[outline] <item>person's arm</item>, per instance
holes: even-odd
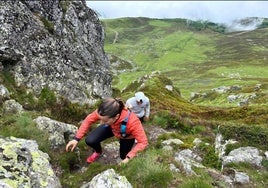
[[[150,102],[148,101],[146,105],[145,112],[145,120],[149,120],[150,112]]]
[[[78,130],[73,140],[69,141],[66,146],[66,151],[75,151],[73,150],[77,147],[78,143],[84,136],[88,131],[92,123],[96,122],[98,119],[97,111],[95,109],[95,111],[88,115],[84,120]]]
[[[137,143],[132,149],[126,156],[126,157],[130,159],[136,156],[137,153],[144,150],[148,145],[148,140],[143,127],[139,119],[132,117],[131,120],[127,126],[129,126],[129,131],[132,136],[136,139]]]
[[[84,119],[75,136],[75,137],[78,141],[84,137],[84,135],[86,135],[92,124],[99,120],[98,113],[97,115],[97,110],[96,110],[90,114]]]
[[[128,99],[126,102],[125,107],[130,110],[132,109],[133,105],[131,103],[131,99]]]

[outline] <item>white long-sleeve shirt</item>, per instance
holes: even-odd
[[[149,117],[150,113],[150,102],[148,97],[144,96],[142,99],[142,103],[140,104],[137,103],[137,99],[134,97],[129,98],[126,102],[126,107],[136,114],[139,118],[144,117],[142,116]]]

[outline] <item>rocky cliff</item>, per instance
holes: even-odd
[[[11,72],[15,79],[17,85],[26,87],[28,91],[32,92],[37,96],[43,88],[48,88],[57,94],[66,98],[72,102],[87,103],[93,103],[95,99],[110,96],[112,92],[111,87],[112,76],[109,70],[110,63],[104,51],[104,32],[100,22],[95,12],[86,6],[85,0],[79,1],[41,0],[39,1],[16,0],[12,1],[0,1],[0,70]]]

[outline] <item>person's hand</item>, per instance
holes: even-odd
[[[149,119],[149,117],[147,116],[143,118],[145,119],[143,120],[148,121]]]
[[[118,164],[121,165],[128,163],[130,159],[127,157]]]
[[[125,107],[130,110],[134,107],[130,104]]]
[[[71,140],[71,142],[70,140],[66,146],[66,151],[69,151],[73,152],[73,151],[76,147],[78,145],[78,141],[76,140]]]

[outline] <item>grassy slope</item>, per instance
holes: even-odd
[[[114,86],[123,89],[132,81],[153,71],[160,71],[173,81],[174,85],[180,88],[181,93],[184,98],[189,99],[191,92],[204,92],[220,86],[225,86],[240,85],[246,87],[255,85],[261,83],[266,87],[268,83],[268,76],[267,61],[268,33],[266,28],[250,32],[245,32],[225,34],[213,31],[205,28],[199,29],[190,25],[183,19],[168,19],[128,18],[119,19],[103,20],[106,36],[105,47],[105,51],[110,54],[117,56],[132,63],[137,67],[136,71],[128,71],[121,73],[114,84]],[[222,106],[226,105],[226,96],[213,101],[200,102],[200,104],[218,105]],[[116,42],[114,44],[115,32],[119,33]]]
[[[74,153],[66,153],[62,147],[60,151],[54,151],[49,148],[46,135],[40,139],[40,133],[31,121],[38,116],[43,115],[63,122],[76,124],[96,107],[80,106],[63,101],[59,104],[55,102],[55,95],[45,88],[38,100],[21,88],[17,87],[9,73],[1,72],[0,77],[1,83],[7,87],[12,94],[11,97],[27,108],[28,112],[22,115],[0,116],[1,136],[12,136],[37,140],[41,150],[49,154],[53,166],[59,166],[62,170],[60,177],[63,187],[77,187],[90,180],[96,175],[104,170],[112,167],[127,177],[134,187],[210,187],[216,183],[204,172],[199,172],[198,176],[188,177],[181,173],[177,173],[172,177],[169,165],[173,158],[170,154],[157,147],[160,142],[168,138],[181,138],[185,143],[182,148],[190,148],[194,138],[201,138],[206,141],[210,140],[213,147],[214,137],[206,125],[210,125],[208,121],[215,122],[232,122],[226,126],[221,126],[222,132],[229,138],[235,138],[240,141],[241,146],[246,145],[257,146],[265,151],[267,150],[267,107],[253,108],[249,107],[241,108],[217,108],[202,107],[195,105],[180,97],[178,90],[171,92],[165,89],[165,85],[170,85],[171,81],[160,75],[146,81],[145,87],[141,88],[150,98],[152,102],[152,120],[148,123],[157,126],[164,126],[164,128],[174,128],[178,130],[176,133],[165,135],[155,143],[150,143],[150,148],[125,166],[111,165],[105,165],[97,163],[88,166],[84,172],[77,171],[77,164],[83,166],[89,149],[84,142],[80,142],[82,162],[77,159]],[[123,97],[124,99],[133,95],[133,91],[139,87],[140,83],[129,83],[145,74],[149,74],[153,71],[160,70],[166,74],[180,89],[184,97],[192,91],[204,90],[223,84],[229,84],[240,80],[232,79],[222,75],[229,75],[238,71],[242,77],[241,81],[247,84],[260,82],[267,83],[267,72],[265,68],[266,38],[261,37],[267,33],[260,34],[259,45],[251,45],[252,50],[244,51],[244,56],[237,59],[231,56],[236,49],[241,49],[240,44],[233,43],[234,38],[248,41],[245,35],[229,36],[207,30],[201,31],[188,30],[185,26],[184,20],[177,19],[173,20],[151,20],[143,18],[131,19],[107,20],[107,24],[114,27],[106,28],[106,51],[131,62],[136,66],[137,71],[133,72],[130,71],[119,75],[121,81],[114,85],[122,89],[126,87]],[[265,160],[266,168],[256,171],[254,166],[242,171],[250,172],[251,183],[257,188],[267,184],[267,160]],[[218,162],[211,150],[201,152],[207,165],[214,168],[218,167]],[[115,30],[120,33],[116,44],[112,44],[115,36]],[[254,126],[254,124],[263,125],[265,126]],[[266,30],[259,30],[258,33]],[[224,53],[220,49],[225,49]]]

